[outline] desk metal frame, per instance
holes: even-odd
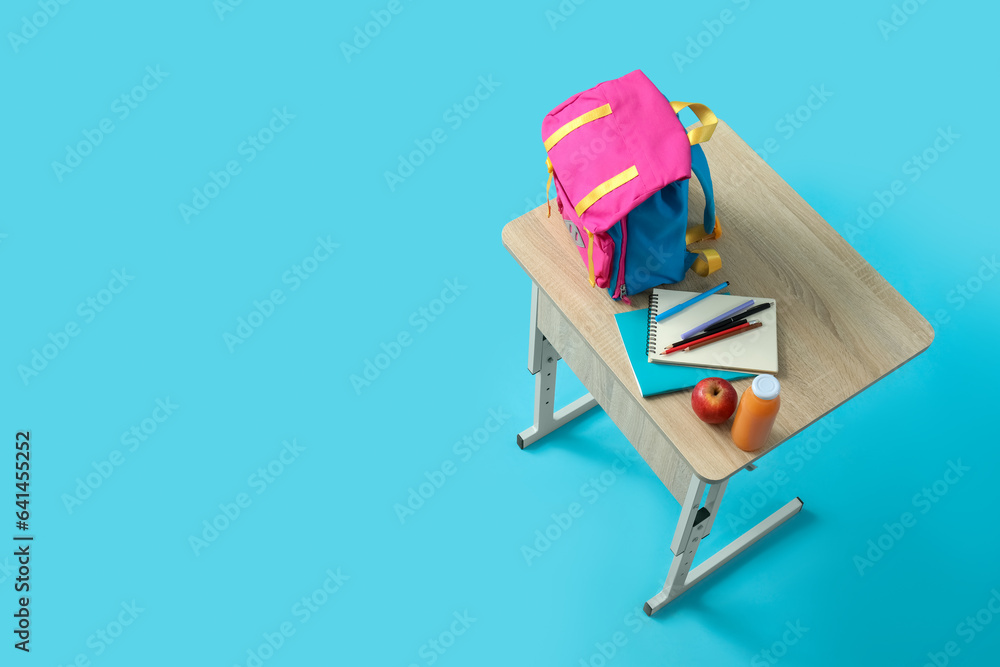
[[[691,472],[681,502],[681,512],[670,547],[673,556],[663,589],[644,604],[644,611],[651,615],[728,562],[802,509],[804,503],[796,497],[693,569],[691,567],[700,542],[709,534],[716,518],[728,481],[707,482]],[[554,406],[557,361],[562,358],[550,340],[539,327],[541,309],[552,302],[542,298],[537,284],[532,285],[528,369],[535,377],[534,423],[516,436],[518,446],[523,449],[569,421],[598,405],[599,401],[592,393],[588,393],[557,411]],[[570,359],[566,362],[588,389],[594,390],[588,383],[587,373],[579,373]],[[656,471],[671,493],[678,497],[678,484],[668,482],[661,471]],[[585,351],[578,348],[576,354],[583,356]],[[608,412],[614,422],[619,423],[615,416]],[[629,438],[641,455],[642,450]]]

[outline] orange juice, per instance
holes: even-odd
[[[762,374],[754,378],[750,387],[745,390],[741,398],[736,411],[731,432],[734,443],[743,451],[753,451],[763,446],[768,439],[780,406],[780,383],[773,375]]]

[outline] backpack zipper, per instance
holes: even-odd
[[[630,299],[628,298],[627,289],[624,278],[627,243],[627,215],[620,220],[621,230],[621,250],[619,257],[616,295],[612,298],[619,298],[631,305]]]

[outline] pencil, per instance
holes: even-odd
[[[655,319],[658,322],[679,312],[707,297],[720,291],[729,286],[729,281],[725,281],[719,285],[704,292],[692,298],[657,315]]]
[[[759,320],[754,320],[747,323],[726,331],[721,332],[706,337],[689,344],[668,349],[662,354],[668,354],[680,350],[687,351],[701,347],[745,332],[763,326]]]

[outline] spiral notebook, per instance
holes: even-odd
[[[647,397],[691,388],[707,377],[720,377],[727,380],[732,380],[749,376],[744,373],[712,370],[694,367],[674,366],[649,363],[647,357],[647,329],[648,311],[644,308],[616,314],[615,318],[633,373],[642,396]]]
[[[655,320],[656,315],[688,300],[700,293],[656,288],[651,292],[647,328],[647,359],[653,363],[758,373],[778,373],[776,301],[770,298],[714,294],[659,322]],[[772,303],[770,308],[750,316],[751,320],[761,320],[762,327],[695,349],[662,355],[663,350],[682,339],[684,333],[713,318],[744,303],[752,298],[755,305],[767,302]]]

